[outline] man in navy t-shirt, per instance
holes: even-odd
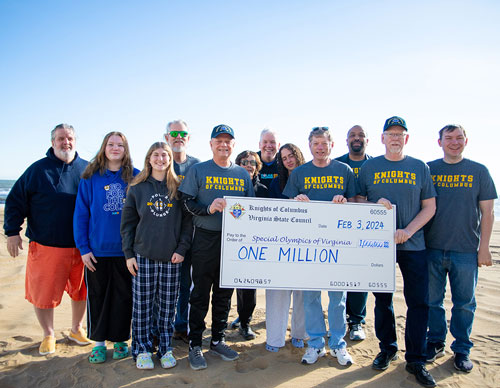
[[[348,200],[352,202],[358,193],[354,175],[350,167],[343,163],[330,159],[330,155],[333,145],[331,135],[327,127],[314,127],[309,136],[309,146],[313,156],[313,160],[294,169],[291,173],[283,192],[287,197],[302,201],[316,200],[337,203],[343,203]],[[302,364],[312,364],[326,354],[325,343],[326,327],[321,302],[321,291],[303,291],[305,322],[306,331],[309,337],[307,350],[302,358]],[[351,365],[353,361],[346,348],[346,343],[343,338],[346,332],[346,326],[345,303],[346,293],[342,291],[329,291],[328,319],[330,336],[328,342],[331,354],[342,365]]]
[[[266,128],[261,133],[259,143],[259,148],[261,150],[257,152],[262,162],[262,167],[259,173],[259,179],[262,184],[269,188],[271,181],[278,176],[278,169],[276,156],[281,144],[277,140],[277,135],[275,131]]]
[[[190,346],[188,357],[191,368],[195,370],[204,369],[208,366],[201,349],[206,316],[211,298],[212,316],[210,351],[226,361],[237,360],[238,353],[227,346],[224,340],[233,289],[221,288],[219,284],[220,270],[221,246],[222,213],[227,204],[223,196],[233,196],[254,197],[253,184],[247,171],[231,162],[230,158],[235,145],[234,132],[231,127],[221,124],[213,129],[210,142],[213,158],[207,161],[195,164],[189,170],[179,189],[182,193],[186,210],[193,215],[194,233],[191,247],[192,257],[192,283],[188,321],[189,329],[188,333]]]
[[[349,165],[352,169],[356,178],[357,179],[362,166],[366,160],[373,158],[365,153],[368,142],[366,131],[359,125],[355,125],[348,131],[346,141],[349,152],[335,159]],[[365,340],[366,336],[362,326],[365,322],[366,312],[366,307],[368,292],[357,292],[347,291],[346,305],[347,323],[348,323],[350,340],[355,341]]]
[[[182,120],[175,120],[168,123],[166,129],[164,136],[166,141],[172,149],[174,160],[174,169],[180,180],[183,180],[191,166],[201,161],[199,159],[185,153],[190,140],[190,131],[186,122]],[[186,254],[182,265],[180,283],[179,296],[177,304],[174,326],[173,338],[189,343],[187,332],[188,318],[188,309],[191,281],[190,268],[191,270],[191,249]]]
[[[426,337],[428,310],[428,273],[424,237],[422,227],[431,219],[435,212],[435,193],[428,166],[421,161],[405,155],[403,151],[409,137],[405,120],[395,116],[386,120],[382,136],[386,151],[384,155],[366,161],[361,169],[358,181],[361,200],[382,204],[389,208],[396,204],[396,221],[397,227],[394,238],[397,249],[397,262],[403,276],[405,301],[408,307],[406,319],[405,338],[406,349],[405,358],[407,362],[405,370],[414,375],[419,383],[429,388],[437,385],[425,366],[426,354]],[[397,338],[392,293],[375,293],[375,327],[376,335],[379,340],[380,351],[373,362],[372,368],[376,370],[386,370],[390,363],[397,358]]]
[[[443,304],[447,279],[449,277],[453,305],[450,326],[450,330],[455,340],[451,345],[454,355],[454,365],[457,370],[468,372],[472,371],[473,365],[469,358],[470,349],[473,345],[470,338],[476,305],[475,292],[478,275],[478,266],[492,266],[492,257],[489,246],[494,220],[493,207],[497,195],[493,181],[486,167],[463,157],[463,152],[467,142],[466,132],[461,125],[447,125],[439,131],[439,145],[443,149],[444,157],[428,163],[437,195],[437,210],[433,219],[426,228],[425,236],[426,240],[429,275],[429,316],[427,338],[427,361],[432,362],[437,357],[444,356],[445,342],[447,331],[445,308]]]

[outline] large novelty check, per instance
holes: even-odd
[[[223,214],[221,276],[220,281],[221,287],[314,290],[336,290],[395,292],[395,265],[396,251],[394,242],[395,222],[395,208],[389,211],[381,205],[369,204],[336,204],[316,201],[304,202],[288,200],[234,197],[225,197],[227,204]]]

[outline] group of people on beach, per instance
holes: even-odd
[[[132,332],[131,354],[138,369],[154,369],[153,354],[156,350],[162,368],[174,368],[173,339],[189,343],[188,361],[193,370],[208,368],[201,346],[210,300],[212,308],[210,352],[229,362],[240,357],[225,341],[233,290],[219,286],[222,216],[228,196],[294,199],[300,201],[378,203],[389,209],[396,205],[396,226],[397,261],[403,277],[407,310],[405,334],[406,369],[423,386],[432,387],[437,384],[424,365],[444,355],[447,329],[443,300],[448,276],[451,289],[453,306],[449,330],[455,339],[451,345],[455,369],[469,373],[474,368],[469,356],[472,345],[470,337],[476,304],[474,297],[479,267],[492,264],[489,243],[493,225],[493,203],[498,194],[487,168],[462,156],[468,139],[461,125],[447,125],[439,131],[438,142],[444,157],[426,164],[403,153],[409,138],[407,123],[398,115],[386,119],[381,137],[386,153],[377,157],[367,156],[368,133],[358,124],[347,131],[348,153],[332,160],[333,138],[328,127],[313,127],[308,137],[312,160],[307,163],[299,147],[290,143],[280,146],[277,133],[267,128],[260,133],[259,152],[243,151],[231,162],[236,136],[230,125],[216,125],[210,136],[211,159],[203,162],[187,154],[190,132],[187,123],[178,119],[167,124],[164,142],[156,142],[148,149],[141,172],[133,166],[126,136],[120,132],[107,133],[96,156],[88,163],[77,156],[75,128],[67,124],[57,125],[51,132],[51,144],[46,157],[32,164],[15,183],[6,201],[4,226],[9,254],[15,258],[22,248],[21,227],[27,217],[26,236],[30,239],[26,269],[26,299],[32,304],[45,336],[38,351],[43,355],[55,353],[54,308],[60,304],[64,290],[72,299],[72,327],[67,338],[81,345],[94,344],[88,362],[103,363],[107,357],[106,341],[113,342],[113,360],[129,356],[128,341]],[[308,344],[300,362],[311,365],[326,354],[326,340],[332,356],[343,366],[354,363],[344,339],[347,332],[351,341],[364,340],[367,292],[328,291],[328,330],[323,315],[320,291],[266,290],[266,350],[277,353],[285,344],[292,294],[291,345],[299,349]],[[381,346],[371,368],[384,371],[397,356],[398,350],[392,293],[375,293],[375,332]],[[250,325],[256,302],[256,290],[237,289],[237,318],[228,325],[248,341],[257,337]],[[314,178],[336,184],[307,185]],[[81,327],[87,311],[87,334]]]

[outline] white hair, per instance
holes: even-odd
[[[75,138],[76,136],[76,134],[74,129],[73,126],[63,123],[62,124],[58,124],[51,132],[51,141],[54,141],[55,139],[55,134],[57,130],[62,129],[68,130],[72,133]]]
[[[265,134],[269,133],[273,135],[275,138],[276,140],[278,137],[277,132],[275,130],[268,128],[264,128],[266,129],[263,129],[260,135],[260,140],[262,140],[262,138]]]

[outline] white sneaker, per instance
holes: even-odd
[[[365,339],[366,335],[361,325],[362,324],[353,324],[350,328],[349,332],[349,336],[351,341],[361,341]]]
[[[347,365],[352,365],[353,363],[352,357],[348,353],[346,348],[342,348],[340,349],[331,349],[330,352],[333,357],[336,357],[340,365],[346,366]]]
[[[304,364],[313,364],[317,361],[319,357],[321,357],[325,356],[326,352],[325,347],[319,349],[311,347],[308,347],[305,353],[302,358],[301,363]]]

